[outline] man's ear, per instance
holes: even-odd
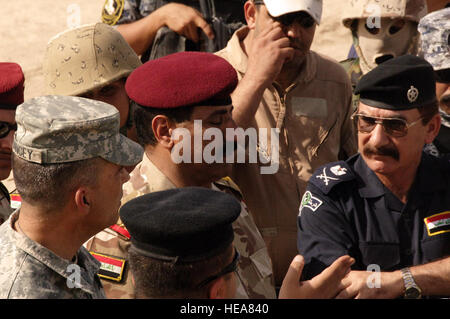
[[[441,125],[441,118],[439,114],[436,114],[429,122],[426,126],[427,131],[426,134],[425,143],[428,144],[433,142],[433,141],[439,133],[439,132]]]
[[[226,288],[226,280],[224,276],[221,276],[212,282],[209,287],[208,292],[208,298],[211,299],[223,299],[227,298],[226,293],[227,289]]]
[[[78,188],[75,192],[74,198],[75,204],[79,211],[87,215],[91,209],[92,201],[91,193],[85,188],[81,187],[82,188]]]
[[[152,128],[154,136],[157,141],[157,143],[167,148],[172,148],[174,143],[171,137],[171,133],[172,125],[173,125],[167,116],[162,115],[158,115],[153,118],[152,123]]]
[[[244,5],[244,12],[247,25],[251,30],[254,29],[255,29],[256,19],[256,9],[257,11],[255,4],[251,1],[246,1],[246,3]]]

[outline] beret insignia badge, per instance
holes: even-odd
[[[410,103],[413,103],[418,99],[419,93],[418,89],[413,86],[411,86],[407,93],[407,97]]]

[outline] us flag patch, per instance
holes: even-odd
[[[126,260],[124,259],[114,257],[105,255],[104,254],[100,254],[90,251],[91,255],[98,260],[101,264],[98,274],[100,278],[112,280],[118,282],[122,280]]]
[[[428,234],[430,236],[438,235],[439,234],[443,233],[450,232],[450,211],[446,211],[446,212],[441,213],[425,218],[424,221],[427,228]]]

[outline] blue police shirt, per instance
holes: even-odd
[[[355,258],[356,262],[352,267],[353,270],[367,270],[369,265],[378,265],[381,271],[390,271],[409,266],[427,263],[450,255],[450,157],[438,158],[423,153],[415,180],[410,190],[407,203],[403,204],[390,190],[385,187],[359,154],[352,157],[345,162],[330,163],[318,169],[310,179],[301,203],[298,220],[298,252],[305,257],[304,279],[309,279],[318,274],[339,257],[347,254]]]

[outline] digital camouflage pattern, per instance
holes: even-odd
[[[0,262],[0,299],[104,299],[105,295],[101,284],[96,274],[99,269],[99,263],[82,247],[77,253],[74,263],[61,258],[46,248],[33,241],[23,234],[14,230],[13,226],[19,215],[18,210],[4,223],[0,227],[0,248],[2,255]]]
[[[276,298],[271,261],[265,243],[243,201],[240,191],[230,179],[224,179],[212,185],[214,189],[234,194],[241,201],[242,209],[240,216],[233,224],[235,238],[233,243],[241,255],[237,273],[239,279],[236,298],[245,299],[249,298],[253,299]],[[174,184],[158,169],[157,169],[145,155],[142,162],[138,164],[130,175],[130,180],[124,184],[122,203],[123,204],[136,197],[152,192],[175,188]],[[129,240],[119,234],[111,235],[111,230],[108,229],[94,236],[86,245],[90,251],[108,254],[127,259],[126,251],[130,244]],[[132,285],[110,282],[106,285],[107,280],[102,280],[107,298],[123,298],[133,296]]]
[[[446,8],[431,13],[421,19],[419,24],[418,29],[421,34],[422,50],[424,57],[433,67],[435,71],[442,70],[450,68],[450,8]]]
[[[129,75],[133,70],[142,64],[139,58],[119,32],[112,27],[102,23],[96,23],[65,31],[52,38],[47,45],[43,66],[43,71],[45,78],[45,94],[62,95],[80,95],[97,88],[104,86]]]
[[[18,107],[16,113],[17,130],[14,137],[13,150],[14,154],[27,161],[38,163],[62,163],[88,159],[96,157],[100,157],[115,164],[125,166],[133,166],[141,161],[143,153],[142,147],[119,133],[119,113],[115,107],[106,103],[78,97],[64,96],[44,96],[30,99]]]

